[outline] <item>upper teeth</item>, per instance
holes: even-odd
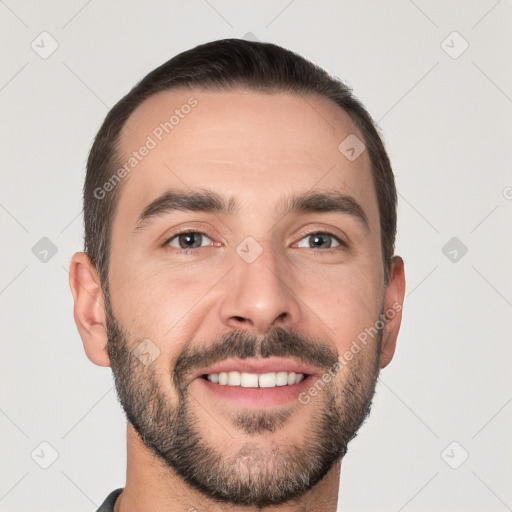
[[[256,387],[267,388],[278,386],[292,385],[300,382],[305,378],[304,374],[297,374],[294,372],[273,372],[261,374],[254,374],[235,371],[215,373],[207,375],[207,379],[212,382],[222,385],[236,386],[258,388]]]

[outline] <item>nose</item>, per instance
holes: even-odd
[[[293,291],[293,284],[290,272],[285,269],[285,262],[279,263],[270,250],[264,250],[262,254],[254,261],[250,263],[235,255],[235,268],[229,274],[229,280],[226,284],[227,289],[220,307],[221,322],[232,329],[251,331],[254,335],[263,335],[275,327],[289,328],[296,327],[300,321],[301,315],[300,301]]]

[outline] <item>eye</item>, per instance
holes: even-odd
[[[181,233],[169,239],[165,244],[178,249],[193,249],[207,246],[212,244],[212,240],[203,233],[195,232],[188,232],[184,233]]]
[[[328,249],[338,247],[344,245],[342,241],[335,236],[328,233],[323,233],[320,232],[316,233],[311,233],[306,236],[298,242],[297,247],[302,247],[318,249]]]

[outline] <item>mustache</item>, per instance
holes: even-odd
[[[186,347],[178,357],[173,370],[173,380],[177,389],[183,388],[186,375],[201,368],[206,367],[229,358],[242,359],[261,357],[263,358],[278,357],[292,358],[317,368],[321,371],[326,371],[338,362],[338,351],[323,341],[301,334],[296,330],[277,327],[261,338],[245,331],[232,331],[225,334],[219,339],[201,347],[193,346]]]

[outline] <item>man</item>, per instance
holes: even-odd
[[[393,255],[396,226],[396,192],[392,170],[382,142],[367,112],[344,84],[301,57],[276,45],[229,39],[207,43],[180,54],[150,73],[109,112],[89,154],[84,192],[85,252],[73,255],[70,272],[75,318],[88,358],[97,365],[112,367],[119,399],[126,414],[128,462],[126,485],[110,494],[99,510],[120,512],[149,511],[336,511],[341,462],[349,443],[368,414],[378,374],[392,359],[400,324],[405,284],[402,258]]]

